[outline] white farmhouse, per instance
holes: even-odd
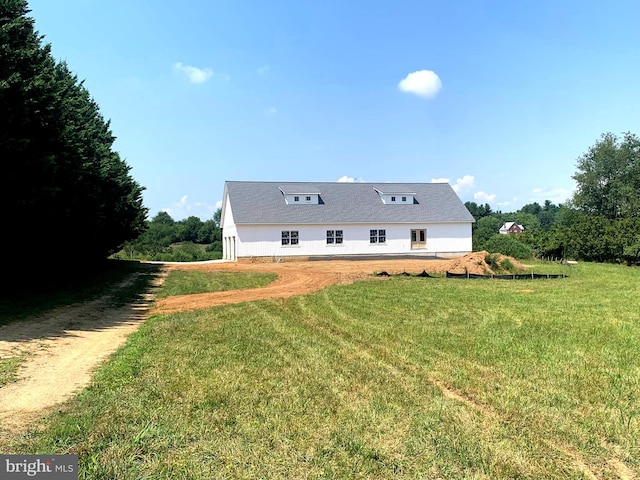
[[[273,257],[421,255],[447,257],[464,255],[472,251],[472,225],[474,219],[449,184],[443,183],[340,183],[336,182],[306,183],[226,181],[224,189],[221,222],[223,233],[223,258],[230,260],[249,257]]]

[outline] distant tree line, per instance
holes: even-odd
[[[161,211],[146,223],[146,230],[137,239],[126,242],[122,250],[115,254],[115,258],[161,261],[199,261],[222,258],[222,249],[220,221],[221,212],[219,208],[210,220],[202,221],[199,217],[191,216],[183,220],[175,221],[168,212]]]
[[[577,173],[572,177],[576,180],[577,188],[571,199],[564,204],[555,205],[547,199],[542,206],[536,202],[524,206],[518,210],[510,213],[494,212],[488,204],[480,205],[470,201],[465,204],[476,221],[473,227],[473,249],[506,254],[517,258],[538,257],[570,258],[588,261],[639,263],[640,259],[640,138],[628,132],[621,138],[607,132],[577,161]],[[498,230],[505,221],[514,221],[524,227],[524,234],[498,235]]]

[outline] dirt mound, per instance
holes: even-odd
[[[524,266],[513,258],[500,254],[492,254],[493,260],[492,264],[487,263],[487,257],[489,254],[486,250],[469,254],[455,259],[450,262],[446,270],[452,273],[490,274],[498,274],[507,273],[505,267],[499,267],[503,264],[504,260],[508,260],[518,271],[524,270]],[[443,270],[437,273],[444,273]]]

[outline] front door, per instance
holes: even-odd
[[[426,249],[426,229],[411,229],[411,249]]]

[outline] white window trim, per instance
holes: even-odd
[[[341,230],[328,230],[326,231],[327,233],[325,241],[325,245],[328,247],[340,247],[344,246],[344,230],[339,229]],[[328,232],[333,232],[333,236],[329,236]],[[337,242],[337,238],[341,238],[341,242]],[[330,238],[334,240],[331,243],[328,241]],[[340,236],[337,235],[337,232],[340,232]]]
[[[300,248],[300,237],[299,230],[282,230],[281,233],[281,241],[280,246],[284,248]],[[296,233],[296,242],[294,245],[292,242],[293,238],[292,237],[292,233]],[[289,243],[283,244],[282,242],[286,238]],[[286,232],[287,236],[283,236]]]
[[[386,239],[387,239],[386,229],[387,228],[383,229],[379,228],[381,229],[370,229],[369,241],[369,245],[387,245],[387,243]],[[380,240],[381,234],[380,236],[380,231],[384,231],[383,238],[384,236],[384,240],[382,243]],[[372,230],[376,232],[375,236],[371,234]],[[370,241],[373,237],[377,240],[374,242]]]

